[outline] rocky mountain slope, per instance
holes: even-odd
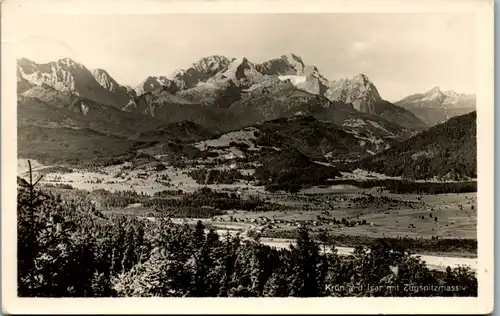
[[[374,156],[369,157],[356,163],[356,167],[386,174],[392,176],[399,176],[412,179],[429,179],[436,178],[442,180],[460,180],[477,177],[476,111],[452,118],[400,143]]]
[[[439,87],[435,87],[425,93],[421,93],[408,96],[397,102],[395,104],[409,110],[419,117],[423,121],[432,126],[445,121],[450,118],[474,111],[476,107],[476,99],[475,95],[460,94],[453,91],[442,91]]]
[[[126,104],[130,98],[126,88],[119,85],[106,71],[98,69],[91,71],[81,64],[77,63],[69,58],[60,59],[56,61],[45,64],[38,64],[28,59],[22,58],[17,61],[18,87],[20,93],[25,91],[34,86],[49,86],[58,91],[64,92],[91,100],[101,104],[110,105],[120,108]]]
[[[387,120],[406,128],[419,130],[427,126],[412,113],[387,101],[383,100],[375,86],[366,75],[360,74],[351,79],[344,79],[337,81],[330,81],[323,76],[317,67],[305,64],[300,56],[292,54],[287,54],[259,64],[254,63],[243,57],[230,59],[222,56],[212,56],[202,59],[186,70],[181,70],[168,77],[149,77],[135,90],[140,94],[146,92],[153,92],[162,86],[170,92],[190,101],[209,107],[220,107],[229,108],[242,99],[244,94],[250,92],[254,95],[259,93],[266,94],[265,88],[275,90],[288,84],[299,90],[318,96],[323,97],[333,102],[342,102],[351,105],[359,112],[380,116]],[[277,110],[268,107],[264,112],[272,112]]]
[[[231,62],[231,60],[224,56],[215,55],[211,56],[205,57],[192,64],[190,68],[177,70],[169,76],[149,76],[135,88],[137,95],[140,95],[147,92],[152,92],[163,86],[167,87],[170,92],[174,93],[178,91],[193,88],[201,82],[204,82],[226,68]]]
[[[330,100],[335,100],[342,101],[346,103],[351,103],[356,110],[367,113],[375,113],[375,103],[381,101],[382,99],[375,85],[370,81],[366,75],[360,74],[351,79],[343,79],[330,82],[329,88],[326,95]]]

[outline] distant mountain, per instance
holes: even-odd
[[[255,65],[258,71],[265,75],[304,75],[305,65],[301,57],[294,54],[287,54],[280,57]]]
[[[173,81],[169,79],[165,76],[148,76],[145,80],[138,85],[134,90],[136,92],[136,96],[139,96],[148,92],[151,92],[164,87],[166,89],[175,93],[178,89],[176,85]]]
[[[351,106],[344,104],[338,104],[331,102],[325,98],[297,88],[289,81],[279,81],[266,86],[256,87],[254,86],[242,93],[241,99],[235,102],[231,105],[231,109],[249,123],[254,122],[262,122],[283,117],[291,116],[299,114],[302,115],[323,115],[333,119],[340,117],[332,114],[344,111],[355,111]]]
[[[183,90],[195,87],[198,83],[207,81],[210,78],[214,76],[218,73],[225,70],[230,64],[235,59],[230,59],[224,56],[216,55],[206,57],[202,58],[193,64],[190,68],[178,70],[172,75],[172,79],[180,90]]]
[[[234,102],[240,99],[242,90],[247,88],[261,80],[263,76],[247,58],[233,59],[233,60],[217,73],[203,82],[199,82],[197,85],[185,90],[181,90],[176,94],[208,107],[213,107],[228,108]]]
[[[433,87],[432,89],[425,93],[416,94],[408,96],[395,103],[409,109],[418,108],[438,108],[449,109],[466,108],[475,109],[476,105],[475,99],[475,95],[460,94],[453,91],[443,91],[438,87]]]
[[[405,128],[419,130],[428,126],[411,112],[382,99],[375,85],[369,80],[367,76],[363,74],[359,74],[351,79],[343,79],[336,81],[329,82],[329,87],[325,94],[326,97],[331,100],[341,101],[345,103],[352,104],[355,109],[361,112],[376,115]]]
[[[407,128],[414,129],[421,129],[426,127],[426,124],[410,112],[402,108],[398,107],[387,101],[383,100],[374,84],[370,81],[366,75],[360,74],[350,79],[344,79],[329,81],[321,74],[316,66],[305,65],[301,57],[291,54],[277,58],[255,66],[262,73],[269,76],[277,76],[278,80],[291,83],[295,87],[315,95],[324,96],[329,100],[351,104],[356,111],[380,116],[389,121]],[[273,82],[268,76],[267,82]]]
[[[375,104],[382,100],[377,89],[373,83],[369,80],[367,76],[363,74],[360,74],[351,79],[343,79],[330,82],[330,87],[326,94],[327,97],[331,100],[335,100],[342,101],[346,103],[351,103],[356,110],[367,113],[375,113]]]
[[[99,84],[102,87],[108,91],[118,93],[128,93],[126,88],[118,84],[105,70],[101,69],[95,69],[91,71],[91,72],[94,78]]]
[[[18,152],[20,157],[33,158],[49,164],[58,163],[80,164],[95,161],[95,165],[117,161],[122,161],[119,157],[132,154],[137,150],[137,146],[146,145],[151,142],[168,140],[179,141],[193,141],[209,137],[213,135],[202,127],[191,122],[179,122],[168,124],[151,116],[125,112],[112,106],[104,105],[49,88],[45,92],[40,86],[31,89],[19,96],[17,112],[18,118]],[[47,103],[39,99],[35,95],[42,97]]]
[[[452,117],[465,114],[474,111],[476,107],[476,99],[475,95],[470,95],[460,94],[453,91],[442,91],[439,87],[435,87],[427,92],[408,96],[397,102],[395,104],[405,108],[414,113],[425,122],[431,126],[443,122]]]
[[[301,57],[294,54],[287,54],[276,59],[272,59],[261,64],[256,65],[257,70],[258,70],[265,75],[277,76],[279,80],[291,82],[295,87],[314,94],[320,95],[324,95],[327,89],[328,84],[328,80],[322,76],[316,66],[305,65]]]
[[[477,177],[476,111],[452,118],[445,122],[430,128],[374,156],[363,159],[354,165],[357,167],[393,176],[399,176],[412,179],[429,179],[436,178],[442,180],[459,180]]]
[[[179,69],[169,76],[150,76],[135,88],[138,95],[148,92],[152,92],[163,86],[167,87],[170,92],[174,93],[180,90],[184,90],[196,87],[200,82],[204,82],[215,75],[219,72],[227,68],[231,61],[230,59],[224,56],[216,55],[215,55],[202,58],[186,69]]]
[[[85,98],[101,104],[112,105],[119,108],[128,103],[129,97],[126,88],[122,87],[103,70],[97,70],[91,71],[81,64],[77,63],[69,58],[59,59],[58,61],[45,64],[39,64],[27,59],[23,58],[17,60],[18,88],[18,93],[22,93],[34,86],[49,86],[56,90]]]
[[[368,113],[375,115],[395,124],[397,124],[407,129],[414,130],[422,130],[428,127],[428,125],[413,113],[403,108],[393,104],[388,101],[384,100],[380,100],[375,103],[373,112]]]
[[[247,90],[242,96],[241,100],[234,103],[230,108],[250,126],[251,122],[263,122],[277,119],[282,117],[305,116],[312,116],[318,120],[334,123],[355,134],[360,137],[366,136],[365,141],[371,142],[370,136],[397,139],[408,134],[400,125],[390,122],[378,116],[357,111],[349,104],[339,101],[331,101],[324,97],[313,94],[297,88],[290,81],[280,82],[269,86],[259,87]],[[378,140],[382,148],[385,146],[384,141]]]
[[[206,81],[208,84],[219,85],[225,85],[230,82],[235,85],[242,88],[246,88],[250,87],[253,83],[258,82],[263,76],[255,67],[255,65],[246,58],[242,56],[242,58],[233,59],[229,64],[220,71]]]

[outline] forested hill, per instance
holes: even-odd
[[[413,179],[427,179],[436,177],[445,180],[460,180],[466,178],[475,178],[477,171],[476,116],[476,111],[464,115],[452,118],[445,122],[420,133],[411,138],[376,155],[361,160],[356,163],[356,167],[389,175]]]

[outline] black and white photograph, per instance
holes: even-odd
[[[121,308],[114,298],[141,298],[143,312],[148,311],[148,299],[183,298],[186,304],[203,312],[203,301],[190,302],[190,298],[239,300],[261,298],[384,299],[411,298],[442,298],[453,311],[453,298],[468,298],[471,310],[489,311],[493,303],[493,69],[493,4],[489,1],[464,1],[467,7],[436,0],[436,10],[366,11],[332,11],[268,10],[263,2],[253,3],[258,9],[249,13],[235,5],[202,13],[200,7],[219,8],[215,2],[200,3],[199,9],[177,10],[167,2],[157,3],[158,12],[147,12],[138,1],[120,8],[119,1],[87,2],[86,11],[43,0],[37,5],[15,8],[16,1],[10,2],[13,15],[2,15],[2,47],[12,59],[2,58],[2,90],[14,89],[8,103],[2,98],[2,199],[6,204],[2,204],[3,246],[3,274],[14,299],[24,299],[23,308],[32,300],[63,298],[107,298],[108,309]],[[365,6],[412,3],[418,1],[364,1]],[[440,302],[416,303],[415,308],[431,308]],[[270,8],[287,7],[287,1],[276,1]],[[342,308],[357,310],[358,301]],[[389,311],[382,305],[372,312]]]

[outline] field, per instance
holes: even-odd
[[[394,207],[387,203],[380,203],[375,195],[372,201],[361,204],[352,202],[361,199],[369,199],[366,195],[374,194],[373,190],[358,189],[356,193],[337,193],[343,189],[336,189],[334,194],[320,194],[314,195],[314,201],[310,205],[307,201],[310,196],[304,195],[293,196],[294,201],[289,201],[286,197],[282,197],[280,203],[295,207],[294,211],[274,213],[264,212],[260,213],[246,212],[237,212],[231,215],[237,220],[263,217],[272,219],[271,223],[278,229],[290,229],[294,227],[286,225],[302,221],[309,221],[313,225],[312,230],[326,229],[336,234],[362,235],[372,237],[399,237],[430,238],[435,235],[444,238],[476,238],[476,213],[474,209],[476,199],[475,194],[452,194],[438,197],[430,195],[402,195],[396,196],[389,193],[381,193],[385,196],[389,196],[394,200],[393,205],[400,205],[408,201],[412,202],[409,207]],[[325,223],[335,219],[366,221],[367,225],[357,225],[353,227],[338,226],[334,227]],[[309,205],[309,211],[302,210]]]
[[[92,170],[64,168],[60,166],[45,166],[33,161],[35,173],[45,174],[41,184],[49,187],[64,186],[86,191],[102,189],[110,192],[133,191],[146,196],[159,196],[167,191],[168,200],[178,199],[203,187],[207,187],[216,192],[236,194],[240,200],[255,199],[268,203],[266,207],[244,210],[236,208],[211,213],[224,215],[202,216],[205,225],[218,229],[239,231],[245,234],[258,234],[262,236],[277,238],[293,238],[295,230],[302,225],[310,226],[312,234],[327,233],[341,246],[351,246],[360,241],[365,243],[376,238],[408,238],[431,243],[436,240],[451,239],[476,240],[477,219],[477,204],[476,193],[420,194],[398,194],[376,187],[363,189],[350,185],[324,185],[305,188],[296,193],[276,192],[267,192],[264,188],[251,181],[240,180],[230,184],[200,184],[188,175],[190,171],[199,169],[204,166],[187,166],[180,168],[167,165],[159,171],[154,164],[146,163],[133,165],[127,164],[96,168]],[[111,207],[106,211],[134,216],[150,216],[158,211],[158,205],[143,206],[144,199],[123,207]],[[458,257],[472,257],[476,255],[474,248],[459,248],[429,250],[421,249],[423,253],[434,254],[450,253]],[[351,179],[356,176],[363,181],[375,178],[380,180],[380,175],[357,171],[357,173],[344,174],[344,179]],[[18,172],[21,176],[26,175],[27,161],[19,159]],[[225,165],[217,167],[221,170],[228,169]],[[242,171],[252,175],[252,169]],[[191,210],[187,214],[200,214]],[[190,218],[189,222],[193,223],[197,220]]]

